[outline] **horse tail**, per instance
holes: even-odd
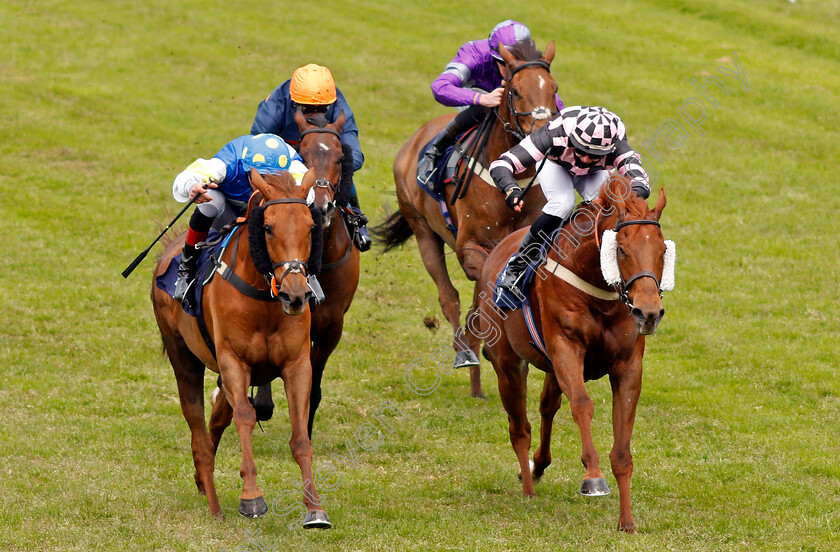
[[[398,210],[392,214],[381,224],[373,228],[372,232],[377,242],[384,246],[384,252],[387,252],[401,245],[413,235],[413,231],[401,211]]]

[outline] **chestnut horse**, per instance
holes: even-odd
[[[614,445],[610,454],[611,466],[619,488],[620,508],[619,529],[634,532],[630,495],[630,481],[633,469],[630,441],[642,380],[642,363],[646,336],[654,333],[664,313],[660,291],[673,288],[673,244],[668,242],[669,254],[658,222],[667,201],[662,189],[654,209],[633,193],[623,178],[613,177],[592,204],[583,204],[553,242],[544,265],[539,268],[527,294],[534,318],[527,323],[537,328],[544,341],[530,337],[523,311],[495,309],[489,292],[481,296],[482,331],[494,332],[495,339],[485,338],[485,352],[497,374],[501,399],[509,418],[510,439],[519,462],[524,496],[534,496],[533,479],[539,479],[551,461],[550,438],[553,418],[561,403],[561,393],[567,397],[582,440],[582,461],[586,469],[580,493],[595,496],[609,493],[590,434],[594,407],[583,382],[608,375],[612,389]],[[540,404],[542,441],[529,468],[531,429],[526,410],[526,382],[529,363],[546,373]],[[503,241],[487,259],[479,284],[490,289],[527,230],[520,230]],[[616,291],[604,279],[609,272]]]
[[[553,40],[547,46],[544,54],[531,46],[517,45],[508,52],[503,45],[499,48],[507,67],[502,102],[494,111],[492,127],[485,147],[478,157],[481,166],[476,166],[473,174],[466,173],[470,183],[454,197],[455,186],[447,186],[446,195],[449,199],[451,217],[457,228],[457,238],[448,228],[438,202],[419,187],[416,181],[418,156],[423,147],[446,126],[453,115],[441,116],[422,126],[398,152],[393,167],[399,209],[375,230],[375,234],[387,251],[401,244],[414,233],[424,266],[438,287],[440,306],[453,331],[453,345],[456,352],[455,367],[470,366],[472,397],[482,397],[478,351],[481,336],[476,334],[478,325],[472,317],[477,307],[477,298],[475,294],[466,321],[466,329],[460,325],[460,299],[448,273],[444,255],[444,243],[455,251],[459,262],[469,280],[477,281],[489,253],[505,236],[517,229],[530,224],[539,214],[546,201],[540,189],[535,186],[529,193],[522,212],[517,213],[507,207],[502,196],[491,180],[487,168],[492,162],[531,132],[545,125],[556,110],[555,95],[558,86],[550,74],[550,65],[555,53]],[[534,169],[519,176],[526,182],[534,175]]]
[[[341,130],[346,118],[343,111],[334,123],[330,124],[323,116],[306,118],[298,111],[294,117],[301,135],[298,151],[315,179],[315,197],[314,206],[321,211],[324,220],[323,255],[317,279],[325,293],[325,300],[312,311],[310,336],[312,342],[310,355],[313,375],[308,426],[308,431],[311,439],[315,414],[321,400],[321,382],[327,361],[342,337],[344,317],[352,302],[359,280],[359,250],[355,248],[341,213],[349,198],[353,170],[351,153],[345,150],[340,141]],[[259,387],[254,405],[267,413],[260,419],[269,419],[273,408],[270,383]]]
[[[191,430],[196,485],[200,494],[206,494],[212,517],[222,517],[214,481],[215,454],[223,431],[232,418],[240,438],[242,457],[240,472],[245,484],[240,496],[239,511],[244,517],[260,517],[268,511],[264,496],[256,483],[257,472],[252,450],[252,434],[257,416],[246,395],[250,384],[261,385],[279,376],[283,379],[288,402],[291,430],[290,448],[304,480],[305,527],[330,527],[329,519],[320,506],[320,499],[313,483],[312,448],[307,429],[312,372],[310,362],[310,290],[305,259],[309,259],[312,239],[313,219],[305,199],[315,179],[307,174],[299,187],[288,172],[263,175],[251,170],[250,183],[263,195],[263,204],[250,213],[248,225],[240,228],[220,260],[233,270],[231,281],[218,274],[204,287],[202,300],[204,328],[200,328],[196,318],[185,313],[180,304],[153,284],[152,302],[165,349],[175,372],[183,414]],[[209,422],[209,435],[204,416],[203,386],[205,366],[222,376],[222,390],[227,400],[216,400]],[[168,246],[158,263],[154,276],[161,275],[182,246],[183,234]]]

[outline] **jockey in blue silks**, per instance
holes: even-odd
[[[243,135],[231,141],[210,159],[198,158],[174,179],[173,194],[178,202],[184,203],[195,197],[196,208],[190,219],[173,296],[176,300],[183,301],[195,277],[196,262],[198,257],[196,245],[205,240],[214,220],[229,208],[237,215],[243,215],[247,209],[248,200],[253,192],[250,182],[250,168],[262,174],[270,172],[289,171],[299,186],[307,169],[298,153],[279,136],[273,134]],[[314,202],[314,192],[310,191],[309,203]]]

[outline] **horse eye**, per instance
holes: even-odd
[[[270,226],[266,225],[263,226],[263,230],[267,236],[268,234],[269,236],[273,234],[272,228]]]
[[[619,246],[618,248],[618,252],[621,259],[622,257],[622,259],[626,257],[626,254],[622,247]]]
[[[311,224],[310,230],[310,234],[312,234],[316,228],[316,226],[314,223],[312,226]]]
[[[516,97],[520,97],[519,91],[514,88],[511,88],[511,94]]]

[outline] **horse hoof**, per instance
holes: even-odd
[[[321,510],[312,510],[307,512],[304,521],[302,525],[304,529],[329,529],[332,525],[325,511]]]
[[[457,351],[455,359],[453,365],[453,369],[463,368],[470,366],[477,366],[481,364],[479,360],[472,350],[468,349],[464,351]]]
[[[596,478],[594,479],[587,479],[583,480],[580,490],[580,494],[587,496],[602,496],[607,495],[611,492],[604,478]]]
[[[251,499],[240,499],[239,508],[239,512],[243,517],[250,518],[258,518],[263,516],[268,512],[268,507],[263,496],[262,496]]]

